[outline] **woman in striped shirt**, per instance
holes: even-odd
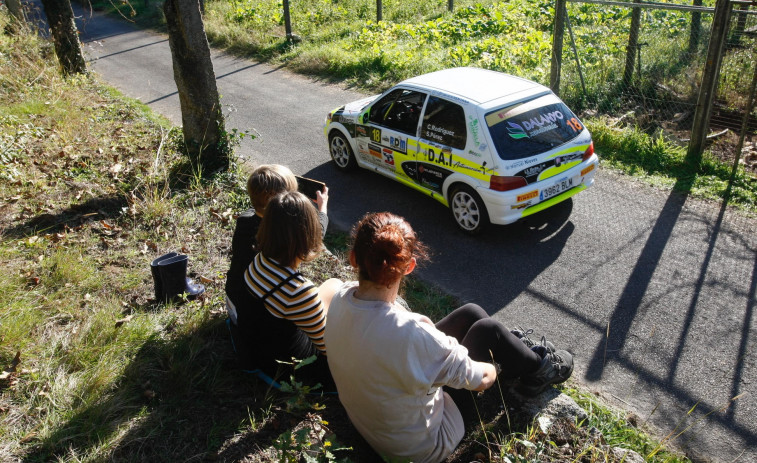
[[[239,310],[238,317],[240,332],[248,338],[250,362],[270,375],[275,375],[279,362],[291,362],[293,358],[300,360],[316,355],[317,360],[312,366],[298,371],[298,377],[310,377],[319,381],[326,387],[332,384],[325,357],[326,352],[323,337],[329,303],[341,281],[337,279],[328,280],[318,287],[298,272],[299,265],[315,258],[323,248],[321,229],[316,208],[306,196],[298,192],[284,192],[271,199],[257,234],[259,251],[245,272],[245,285],[253,296],[253,303]]]

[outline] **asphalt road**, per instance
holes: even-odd
[[[702,201],[656,189],[600,168],[595,186],[561,206],[524,223],[494,228],[474,239],[458,231],[447,209],[431,199],[365,170],[351,175],[338,172],[331,164],[322,130],[324,117],[329,110],[362,96],[359,92],[290,73],[285,69],[213,52],[213,62],[223,103],[227,109],[227,127],[258,132],[258,139],[244,141],[238,153],[253,164],[277,162],[290,166],[294,172],[323,180],[330,186],[329,216],[333,227],[345,230],[367,211],[389,210],[407,218],[435,253],[433,261],[420,270],[421,277],[468,301],[477,302],[508,326],[531,327],[576,356],[575,381],[612,403],[637,414],[640,423],[651,425],[698,461],[757,462],[757,434],[755,338],[755,292],[757,288],[757,222],[716,203]],[[79,25],[90,67],[127,95],[137,98],[178,125],[182,121],[166,36],[133,29],[127,23],[78,10]]]

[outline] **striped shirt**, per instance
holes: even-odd
[[[323,337],[326,321],[323,305],[319,297],[318,288],[313,283],[291,268],[280,265],[275,260],[264,257],[262,253],[258,253],[245,271],[245,282],[250,292],[258,298],[263,299],[264,305],[270,314],[275,317],[290,320],[307,335],[320,352],[326,353]]]

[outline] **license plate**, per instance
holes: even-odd
[[[543,189],[540,194],[540,199],[542,201],[557,195],[573,187],[573,177],[569,178],[565,178],[560,180],[554,184],[548,187]]]

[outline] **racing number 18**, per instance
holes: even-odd
[[[373,142],[380,143],[381,141],[381,130],[375,128],[371,130],[371,138]]]
[[[580,132],[583,128],[583,127],[579,121],[574,117],[566,121],[566,124],[571,127],[574,131],[575,132]]]

